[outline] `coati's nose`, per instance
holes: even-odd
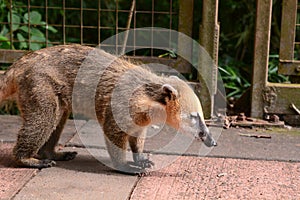
[[[197,113],[198,123],[200,131],[198,135],[199,135],[199,136],[207,147],[217,146],[217,142],[215,141],[206,125],[204,119],[199,115],[201,114]]]
[[[204,144],[208,147],[218,146],[217,145],[217,143],[211,135],[209,132],[208,134],[207,134],[203,137],[201,137],[202,140]]]
[[[212,146],[217,146],[217,142],[213,140]]]

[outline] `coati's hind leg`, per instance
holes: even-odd
[[[40,160],[35,158],[39,149],[41,148],[49,138],[52,131],[53,131],[55,125],[54,116],[54,112],[51,113],[51,109],[46,109],[48,114],[36,112],[37,113],[23,114],[23,124],[18,134],[17,142],[13,150],[14,156],[18,164],[22,166],[29,167],[41,168],[55,166],[55,162],[51,160]]]
[[[41,82],[36,83],[37,87],[31,90],[30,89],[34,85],[21,85],[18,98],[19,106],[23,120],[23,123],[18,135],[17,142],[13,151],[14,156],[18,164],[22,166],[40,168],[55,166],[55,161],[47,159],[41,160],[36,158],[39,150],[49,141],[49,148],[47,144],[44,149],[51,149],[53,145],[59,137],[59,134],[55,135],[51,138],[51,133],[60,133],[61,131],[58,124],[61,122],[61,129],[66,119],[61,120],[62,116],[62,112],[59,108],[59,101],[57,96],[53,93],[52,88],[47,82]],[[33,84],[35,80],[27,80],[27,84]],[[49,158],[53,160],[53,157]]]
[[[69,112],[68,111],[64,111],[58,124],[53,132],[51,133],[50,137],[46,143],[39,149],[38,154],[40,159],[48,159],[58,161],[66,161],[74,159],[77,154],[77,152],[56,152],[55,149],[56,146],[60,137],[61,133],[63,130],[65,124],[69,116]]]
[[[133,154],[134,164],[142,168],[143,169],[152,167],[154,164],[153,162],[149,160],[148,156],[144,153],[143,152],[144,148],[145,136],[146,128],[141,135],[140,133],[137,137],[133,136],[129,136],[129,140],[128,140]]]

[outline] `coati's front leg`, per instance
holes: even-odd
[[[122,131],[118,128],[112,129],[112,127],[109,128],[104,125],[104,130],[105,140],[108,152],[110,156],[112,163],[114,169],[120,172],[128,174],[138,174],[144,171],[144,168],[149,166],[150,165],[145,163],[149,163],[149,160],[148,160],[140,154],[140,150],[142,150],[142,148],[135,148],[137,152],[133,154],[135,162],[133,166],[131,162],[127,162],[126,157],[128,139],[131,137],[126,133]],[[131,144],[133,148],[135,145],[133,145],[134,141],[132,137],[130,144]]]
[[[112,167],[116,170],[122,173],[131,174],[135,174],[139,173],[139,168],[130,165],[126,160],[126,155],[128,139],[128,134],[121,130],[117,123],[115,121],[111,112],[107,112],[105,116],[102,128],[103,128],[104,136],[108,152],[112,162]],[[101,119],[98,119],[100,123],[101,123]]]
[[[143,169],[148,168],[150,168],[155,165],[154,164],[148,157],[144,152],[143,154],[145,138],[144,134],[136,137],[134,136],[129,136],[129,142],[133,155],[133,159],[135,164]]]
[[[108,133],[105,134],[105,139],[109,155],[110,155],[114,169],[120,172],[127,174],[131,174],[135,175],[136,174],[143,173],[145,168],[149,168],[154,164],[145,157],[142,152],[139,152],[141,149],[137,152],[133,154],[134,162],[135,160],[134,165],[130,164],[133,162],[127,162],[126,159],[127,143],[130,136],[123,132],[116,132],[112,135]],[[130,143],[132,147],[136,145],[133,145],[135,139],[131,138]]]
[[[105,132],[105,140],[107,148],[109,154],[114,168],[119,171],[127,171],[129,168],[129,166],[126,161],[126,147],[127,137],[125,133],[121,131],[119,132],[111,133],[110,131],[109,133]]]

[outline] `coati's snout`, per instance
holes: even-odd
[[[206,125],[204,120],[198,112],[192,112],[190,115],[192,122],[193,120],[194,127],[197,131],[197,135],[203,142],[207,147],[217,146],[217,142],[215,141]]]

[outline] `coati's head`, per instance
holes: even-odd
[[[202,139],[206,146],[216,146],[216,141],[212,137],[205,123],[202,108],[199,99],[187,83],[177,77],[172,76],[168,78],[165,78],[164,84],[153,83],[144,85],[141,90],[137,91],[139,98],[134,101],[134,108],[131,113],[132,119],[137,125],[146,126],[157,123],[165,123],[174,128],[186,134],[192,134]]]

